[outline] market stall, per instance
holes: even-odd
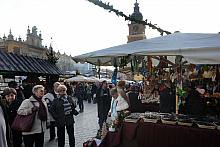
[[[74,57],[75,60],[89,62],[98,65],[112,65],[117,68],[119,67],[130,66],[133,74],[143,74],[143,90],[141,93],[143,103],[151,103],[155,102],[161,106],[162,102],[161,91],[166,88],[170,88],[170,91],[166,91],[165,99],[172,96],[168,103],[174,103],[172,110],[164,110],[165,112],[169,112],[167,116],[159,113],[154,113],[150,112],[150,116],[147,112],[137,115],[132,113],[131,115],[125,118],[125,121],[120,124],[123,128],[118,128],[116,132],[108,132],[100,146],[127,146],[125,147],[134,146],[188,146],[218,146],[220,142],[217,138],[220,138],[220,124],[219,113],[220,107],[218,107],[219,103],[219,93],[220,91],[214,92],[214,89],[219,89],[219,69],[218,65],[220,62],[220,34],[181,33],[175,33],[170,35],[137,41],[97,51]],[[191,108],[191,105],[183,106],[187,100],[185,96],[186,93],[192,97],[196,95],[190,95],[191,90],[194,90],[199,98],[199,103],[197,100],[194,102],[190,101],[190,103],[197,103],[197,107]],[[200,114],[190,113],[203,105],[204,112]],[[152,59],[158,59],[160,63],[156,66],[152,66]],[[166,56],[175,56],[175,61],[173,62],[168,60]],[[160,91],[160,96],[159,101],[155,97],[155,91]],[[182,118],[177,114],[179,113],[189,114]],[[197,84],[196,87],[191,85],[196,80]],[[161,85],[166,87],[159,87],[155,88],[155,85]],[[189,107],[191,111],[186,113],[185,109],[188,111]],[[213,87],[209,84],[216,83]],[[176,115],[170,113],[175,111]],[[170,86],[169,82],[173,82]],[[187,86],[187,82],[191,84]],[[160,107],[160,112],[163,112]],[[215,112],[210,112],[211,109]],[[155,110],[148,110],[151,111],[157,111]],[[201,88],[202,86],[206,89]]]

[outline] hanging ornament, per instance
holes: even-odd
[[[208,67],[209,66],[205,65],[201,68],[203,68],[203,71],[208,71]]]
[[[143,75],[145,77],[149,76],[151,74],[146,70],[147,69],[142,67],[140,71],[141,75]]]
[[[117,68],[115,68],[112,76],[112,81],[111,79],[112,84],[116,85],[117,83]]]

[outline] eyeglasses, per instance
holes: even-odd
[[[39,92],[46,92],[43,90],[39,90]]]

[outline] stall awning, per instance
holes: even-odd
[[[2,51],[0,51],[0,71],[12,72],[23,73],[33,73],[37,74],[54,75],[59,75],[63,74],[59,68],[55,65],[52,64],[46,60],[32,57],[20,55],[15,54],[11,53],[7,53]]]
[[[145,39],[124,44],[104,49],[91,52],[77,56],[73,57],[74,61],[93,63],[91,64],[107,66],[114,64],[114,58],[119,57],[131,55],[135,55],[145,56],[149,55],[154,56],[174,56],[179,55],[184,57],[189,63],[198,64],[220,64],[220,34],[216,34],[206,33],[208,34],[200,33],[174,33],[169,35],[157,37],[149,39]]]

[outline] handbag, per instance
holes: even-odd
[[[34,112],[32,113],[27,115],[23,115],[17,114],[11,126],[12,129],[23,132],[30,132],[32,128],[35,118],[36,114],[36,112]],[[34,106],[33,102],[32,103]]]

